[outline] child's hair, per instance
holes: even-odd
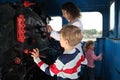
[[[74,46],[81,42],[83,36],[81,32],[80,28],[77,27],[72,25],[67,25],[63,26],[63,27],[60,31],[61,36],[62,34],[63,39],[68,40],[69,41],[69,45],[72,46]]]
[[[64,10],[65,10],[71,15],[72,19],[75,19],[77,17],[81,17],[80,10],[75,4],[71,2],[66,2],[68,3],[63,4],[61,8]]]
[[[85,52],[91,47],[89,46],[94,44],[95,43],[91,40],[90,40],[86,42],[84,46],[84,50]]]

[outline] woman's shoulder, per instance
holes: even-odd
[[[83,30],[83,25],[80,19],[77,19],[76,21],[71,24],[78,27],[82,30]]]

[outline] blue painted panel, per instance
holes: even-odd
[[[104,49],[103,59],[102,70],[102,74],[103,80],[120,80],[120,40],[106,39],[104,43],[105,44]]]
[[[95,43],[95,54],[98,55],[101,53],[103,54],[103,49],[104,51],[103,45],[104,47],[104,40],[106,39],[102,38],[97,38],[96,42]],[[102,65],[102,61],[95,61],[95,68],[94,69],[95,77],[100,78],[101,78],[101,73]]]

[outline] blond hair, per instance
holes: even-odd
[[[71,25],[67,25],[63,26],[63,27],[60,31],[61,36],[62,34],[63,39],[68,40],[69,41],[69,45],[72,46],[74,46],[81,42],[83,35],[82,37],[81,29],[75,26]]]
[[[87,49],[91,48],[89,47],[95,43],[91,40],[90,40],[86,42],[84,46],[84,50],[85,52],[89,50]]]

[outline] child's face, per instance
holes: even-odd
[[[60,35],[60,43],[61,47],[65,48],[66,43],[65,38],[64,40],[61,33]]]
[[[91,44],[90,47],[92,49],[94,49],[94,44]]]

